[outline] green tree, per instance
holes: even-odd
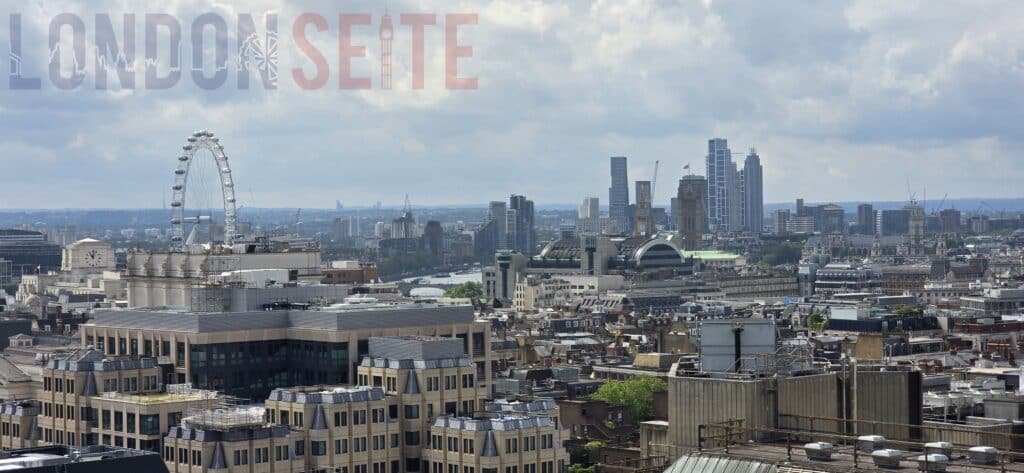
[[[827,322],[824,316],[818,311],[813,311],[808,317],[808,327],[812,330],[816,332],[820,332],[824,330]]]
[[[569,473],[594,473],[595,468],[593,465],[589,466],[585,466],[581,464],[571,464],[569,467]]]
[[[762,251],[762,256],[763,260],[767,265],[772,266],[787,264],[798,264],[802,255],[802,244],[786,242],[784,243],[765,245]]]
[[[444,296],[451,298],[468,298],[472,300],[478,300],[483,299],[484,296],[481,282],[469,281],[458,286],[452,287],[445,291]]]
[[[923,310],[918,307],[907,305],[897,305],[893,311],[896,315],[907,316],[919,316],[923,314]]]
[[[637,425],[641,422],[649,420],[653,412],[651,399],[654,392],[667,390],[666,382],[648,375],[639,375],[624,381],[608,381],[598,389],[595,393],[591,395],[591,399],[602,401],[613,404],[625,405],[630,413],[633,421]]]

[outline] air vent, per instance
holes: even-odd
[[[877,450],[884,449],[885,437],[878,435],[864,435],[857,438],[857,449],[863,452],[871,453]]]
[[[994,465],[998,463],[998,451],[995,447],[981,446],[978,446],[968,449],[968,456],[971,463],[981,465]]]
[[[928,473],[940,473],[945,472],[949,460],[948,456],[941,454],[927,454],[923,455],[917,456],[918,470]]]
[[[804,445],[805,452],[808,459],[814,461],[831,461],[831,457],[835,447],[831,443],[823,442],[812,442]]]
[[[896,469],[900,468],[900,463],[904,456],[903,451],[892,449],[880,449],[882,450],[877,450],[871,453],[872,458],[876,466],[881,468]]]

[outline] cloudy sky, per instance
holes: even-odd
[[[181,144],[194,129],[215,131],[229,153],[241,204],[262,207],[332,207],[337,198],[347,205],[400,204],[406,192],[415,204],[480,204],[518,192],[543,203],[574,203],[591,194],[607,202],[608,155],[628,155],[631,179],[650,179],[655,160],[661,160],[657,200],[666,202],[687,162],[701,174],[708,137],[727,137],[736,158],[756,146],[765,167],[766,202],[788,201],[801,195],[811,201],[898,200],[907,197],[907,182],[934,197],[1021,197],[1024,59],[1024,4],[1018,1],[902,1],[536,0],[388,0],[387,5],[395,20],[393,91],[379,90],[378,27],[384,1],[292,1],[164,0],[160,11],[177,17],[185,30],[184,62],[191,66],[190,26],[196,16],[211,11],[226,18],[231,58],[236,57],[238,13],[252,13],[260,26],[266,12],[278,14],[278,90],[239,90],[233,67],[223,88],[201,91],[185,72],[180,83],[169,90],[117,90],[95,90],[94,47],[88,47],[84,83],[75,90],[58,90],[47,76],[49,23],[62,11],[83,16],[86,43],[95,41],[95,13],[110,13],[119,40],[123,13],[136,13],[138,84],[144,84],[145,14],[158,11],[136,1],[2,0],[4,16],[21,14],[22,74],[42,78],[42,90],[0,90],[0,173],[3,177],[0,208],[75,207],[159,207],[168,191]],[[353,27],[352,43],[367,46],[368,59],[353,59],[353,75],[372,77],[372,90],[338,90],[339,13],[370,13],[374,25]],[[303,11],[324,16],[328,31],[305,33],[330,66],[330,79],[322,90],[301,90],[291,76],[295,67],[312,77],[313,63],[298,50],[292,29]],[[445,14],[477,13],[479,25],[459,27],[458,42],[473,47],[473,57],[459,61],[459,74],[478,78],[478,90],[445,89]],[[411,28],[397,24],[400,13],[435,13],[438,25],[426,29],[425,89],[411,90]],[[10,47],[10,20],[0,21],[0,42]],[[61,44],[72,42],[66,29]]]

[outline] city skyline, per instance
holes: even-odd
[[[903,200],[908,179],[938,196],[1018,197],[1015,183],[1023,177],[1012,151],[1021,147],[1014,124],[1024,107],[1013,94],[1021,73],[1012,47],[1023,42],[1008,19],[1019,17],[1020,4],[995,2],[928,10],[928,26],[919,26],[917,9],[878,9],[863,1],[805,6],[692,1],[669,6],[642,0],[621,14],[610,4],[538,2],[520,5],[498,1],[474,3],[480,24],[465,28],[465,40],[475,51],[462,67],[481,81],[475,91],[410,90],[409,27],[395,26],[394,90],[301,92],[283,87],[272,94],[259,91],[98,91],[86,87],[77,91],[4,91],[8,119],[0,135],[7,154],[2,163],[22,178],[8,184],[0,208],[157,208],[170,184],[180,137],[205,127],[222,137],[238,180],[240,203],[254,207],[302,207],[335,202],[372,205],[410,192],[422,204],[449,205],[481,202],[519,191],[539,202],[577,203],[584,195],[604,195],[607,156],[630,156],[632,179],[649,179],[657,159],[666,178],[677,178],[682,165],[699,166],[707,136],[727,136],[744,146],[756,144],[765,162],[765,202],[786,202],[799,195],[814,201]],[[24,47],[43,47],[49,17],[23,11]],[[356,31],[369,56],[355,63],[358,74],[377,75],[376,28]],[[168,3],[168,12],[224,11],[209,1],[189,4]],[[426,57],[427,79],[436,81],[443,54]],[[301,8],[287,2],[275,9],[287,26]],[[66,9],[91,20],[93,9],[87,2],[71,2]],[[784,29],[792,20],[814,26],[796,37]],[[379,3],[352,2],[351,10],[382,13]],[[281,68],[301,65],[294,51],[282,50]],[[46,76],[39,60],[24,63],[27,75]],[[498,170],[511,184],[492,196]],[[715,69],[734,72],[712,84],[705,78]],[[437,27],[427,31],[427,45],[433,47],[442,39]],[[655,202],[668,202],[671,186],[658,186]],[[250,6],[256,17],[278,2],[255,3]],[[46,179],[60,179],[62,186],[40,194]],[[394,2],[393,11],[409,11],[409,2]],[[338,8],[313,4],[327,16]],[[425,4],[424,8],[445,12],[443,4]],[[607,47],[594,47],[603,35],[608,35]],[[336,40],[336,24],[323,41]],[[964,167],[978,171],[962,180]],[[69,113],[51,115],[56,106]]]

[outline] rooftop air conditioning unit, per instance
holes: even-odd
[[[902,451],[893,449],[882,449],[871,452],[871,456],[876,466],[880,468],[896,469],[900,468],[900,463],[903,458],[904,454]]]
[[[929,442],[924,445],[925,448],[924,451],[925,454],[936,454],[943,455],[947,457],[947,459],[952,457],[952,451],[953,445],[948,442]]]
[[[944,473],[949,460],[948,456],[940,454],[925,454],[917,457],[918,466],[918,470],[928,473]]]
[[[835,447],[831,443],[823,442],[812,442],[804,445],[805,452],[808,459],[814,461],[831,461],[831,457]]]
[[[979,446],[968,449],[968,458],[972,464],[985,465],[993,465],[998,463],[998,451],[995,447]]]
[[[870,453],[882,449],[884,448],[885,437],[878,435],[864,435],[857,438],[857,449],[863,452]]]

